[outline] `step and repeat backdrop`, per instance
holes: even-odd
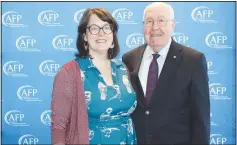
[[[84,11],[88,8],[102,7],[108,10],[119,23],[119,30],[118,37],[121,49],[118,58],[121,58],[124,53],[144,43],[143,30],[143,9],[152,2],[2,2],[2,90],[2,144],[51,144],[51,138],[50,133],[51,113],[50,108],[52,88],[54,77],[57,72],[63,64],[75,58],[77,32],[77,28]],[[236,17],[235,2],[168,2],[174,9],[177,23],[173,37],[175,41],[203,52],[207,58],[211,107],[211,125],[210,144],[235,144],[236,120],[235,110],[236,106],[236,67],[236,35],[235,37]]]

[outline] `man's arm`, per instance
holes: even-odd
[[[191,93],[192,113],[192,124],[191,122],[192,127],[191,144],[209,144],[210,134],[210,108],[209,89],[208,80],[207,67],[205,55],[201,53],[198,58],[195,62],[195,68],[192,76]]]
[[[122,57],[122,61],[126,66],[127,64],[126,57],[127,59],[126,55],[127,56],[126,52],[125,55],[124,53]]]

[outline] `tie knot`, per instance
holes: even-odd
[[[160,55],[156,53],[157,54],[151,54],[153,55],[153,59],[157,59]]]

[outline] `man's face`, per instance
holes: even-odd
[[[162,48],[167,44],[169,40],[172,35],[175,26],[175,22],[172,17],[170,10],[165,8],[166,7],[158,6],[152,6],[154,7],[149,7],[146,12],[144,18],[144,33],[145,39],[148,45],[152,47],[154,49],[158,49]]]

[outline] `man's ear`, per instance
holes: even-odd
[[[176,25],[176,21],[175,18],[172,22],[172,28],[174,32],[174,30]]]

